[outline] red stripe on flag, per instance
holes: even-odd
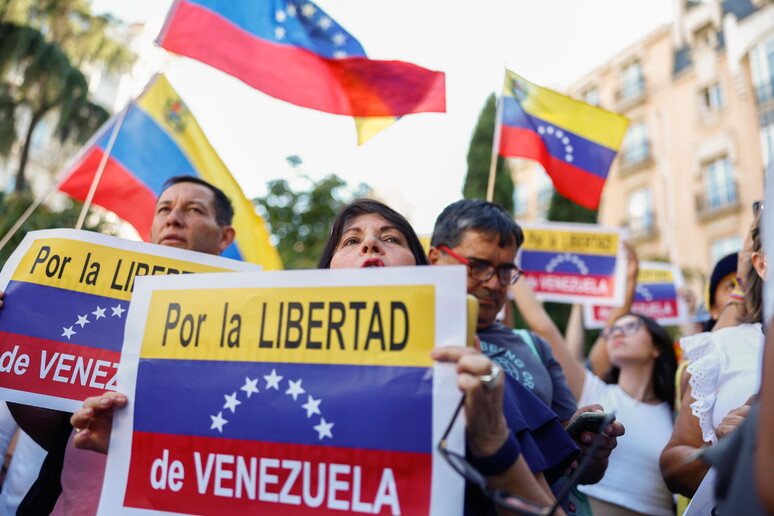
[[[501,129],[501,138],[499,152],[501,156],[519,157],[536,160],[540,163],[551,178],[555,189],[563,196],[584,207],[594,210],[598,208],[602,190],[606,181],[598,176],[570,164],[549,154],[548,150],[540,136],[532,130],[521,128],[516,128],[503,125]]]
[[[145,241],[149,240],[151,226],[155,212],[156,194],[152,191],[134,175],[111,157],[106,165],[94,196],[93,203],[110,210],[129,223],[137,230]],[[103,150],[96,146],[88,152],[72,173],[60,184],[59,189],[74,198],[82,201],[86,199],[90,187],[103,155]]]
[[[0,350],[4,350],[0,357],[0,387],[4,388],[80,401],[91,396],[101,395],[107,390],[115,390],[115,376],[120,358],[120,352],[8,333],[0,331]]]
[[[441,72],[431,71],[410,63],[395,61],[378,61],[362,58],[326,59],[302,48],[270,42],[254,36],[206,8],[181,1],[177,6],[159,45],[170,51],[199,60],[234,76],[269,95],[298,105],[331,113],[352,116],[399,116],[419,112],[445,112],[445,75]]]
[[[336,515],[358,513],[395,514],[427,514],[429,510],[431,473],[431,454],[423,454],[264,442],[140,432],[133,432],[132,457],[123,506],[202,515],[229,514],[270,514],[278,516],[307,514]],[[381,510],[374,509],[381,499]],[[209,428],[209,420],[201,424]],[[222,433],[227,434],[228,423]]]
[[[525,275],[529,281],[536,293],[558,293],[579,296],[586,296],[590,298],[601,297],[609,297],[613,295],[615,283],[613,277],[603,276],[582,275],[567,273],[554,273],[526,272]]]

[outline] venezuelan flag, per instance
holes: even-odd
[[[301,106],[332,113],[357,117],[356,122],[360,143],[395,121],[395,117],[421,112],[445,112],[445,74],[400,61],[380,61],[368,59],[360,42],[311,1],[279,0],[255,2],[251,0],[178,0],[173,5],[157,41],[160,46],[178,54],[196,59],[215,67],[276,98]]]
[[[159,75],[152,80],[141,95],[129,105],[92,202],[115,213],[135,227],[144,240],[148,241],[157,199],[166,180],[176,175],[191,175],[199,177],[220,188],[231,199],[235,212],[233,224],[236,231],[236,241],[224,251],[223,256],[262,264],[265,270],[279,270],[283,267],[276,249],[271,245],[265,225],[207,139],[191,112],[163,75]],[[92,181],[108,145],[117,117],[113,117],[95,136],[64,173],[58,189],[77,199],[85,201]]]
[[[507,71],[501,103],[501,128],[499,154],[503,156],[528,158],[538,161],[550,176],[557,191],[569,199],[589,209],[597,209],[610,166],[620,146],[628,124],[628,118],[570,98],[529,82],[511,71]]]

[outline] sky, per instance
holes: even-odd
[[[306,187],[285,159],[294,154],[302,158],[301,172],[317,180],[333,172],[351,184],[366,183],[384,200],[408,217],[419,234],[430,234],[436,216],[446,205],[460,198],[467,167],[466,156],[470,137],[488,95],[500,89],[505,66],[537,84],[561,90],[672,18],[672,0],[478,0],[474,2],[452,2],[441,0],[319,0],[315,3],[360,41],[370,58],[406,61],[446,73],[447,112],[409,115],[358,147],[353,119],[298,107],[273,98],[199,62],[181,57],[167,59],[163,69],[249,198],[264,194],[267,181],[284,177],[299,187]],[[151,26],[159,27],[171,0],[93,0],[94,12],[108,12],[128,22],[146,22]]]

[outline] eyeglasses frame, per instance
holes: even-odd
[[[523,272],[521,268],[514,264],[508,264],[507,267],[512,270],[516,271],[514,278],[508,283],[503,283],[501,276],[500,271],[505,269],[506,265],[495,266],[491,263],[485,260],[473,259],[466,258],[455,252],[445,245],[442,245],[437,248],[443,252],[451,256],[468,267],[468,273],[471,278],[477,281],[486,282],[496,275],[501,286],[509,286],[515,284],[523,274]],[[486,279],[475,278],[471,274],[471,262],[474,261],[485,263],[491,268],[492,272]]]

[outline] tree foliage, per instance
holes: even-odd
[[[490,95],[479,117],[478,122],[472,136],[467,157],[468,168],[463,189],[463,197],[486,199],[494,135],[496,111],[496,95]],[[513,181],[505,159],[498,155],[497,162],[493,199],[511,213],[513,213],[514,205],[513,195],[514,191]]]
[[[69,227],[74,227],[81,211],[82,203],[71,199],[67,199],[66,206],[62,211],[55,211],[44,205],[38,207],[4,247],[0,251],[0,268],[4,265],[9,256],[22,240],[27,232],[36,230]],[[12,226],[27,209],[33,201],[32,195],[28,190],[19,194],[11,194],[0,192],[0,211],[3,215],[0,219],[0,238],[3,238]],[[105,233],[110,232],[108,226],[102,217],[89,215],[84,225],[84,229]]]
[[[361,184],[351,189],[346,182],[334,174],[329,175],[317,182],[304,175],[299,174],[299,179],[307,184],[307,189],[295,190],[286,179],[279,179],[268,182],[268,195],[253,200],[262,216],[270,228],[274,242],[286,269],[306,269],[315,268],[328,237],[330,223],[341,208],[355,198],[365,196],[369,189],[365,184]],[[302,164],[301,159],[296,156],[290,156],[287,161],[296,168]]]

